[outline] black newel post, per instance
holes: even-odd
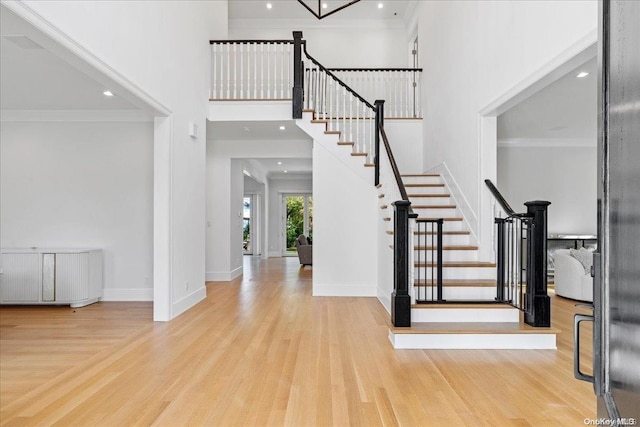
[[[293,100],[292,104],[293,108],[293,119],[301,119],[303,110],[303,97],[304,89],[303,75],[302,48],[302,39],[303,35],[302,31],[293,31],[294,42],[293,75],[294,79],[293,94]]]
[[[527,279],[527,285],[525,307],[529,308],[525,311],[525,323],[537,327],[550,327],[550,299],[547,292],[547,208],[550,202],[546,201],[531,201],[526,203],[528,216],[532,217],[532,225],[528,236]]]
[[[505,232],[506,220],[502,218],[495,218],[495,222],[497,226],[497,257],[496,261],[497,267],[497,277],[496,300],[500,302],[504,302],[504,294],[505,272],[506,263],[505,256]]]
[[[392,203],[395,207],[394,222],[394,290],[391,296],[391,313],[393,325],[397,327],[411,327],[411,300],[408,291],[409,256],[408,252],[409,226],[409,214],[411,202],[403,200]]]
[[[375,149],[374,156],[375,178],[374,185],[378,185],[380,181],[380,164],[379,160],[380,146],[380,130],[384,125],[384,100],[375,100]]]

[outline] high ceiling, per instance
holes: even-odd
[[[265,20],[276,19],[305,19],[318,20],[305,7],[296,0],[229,0],[229,20],[258,19]],[[328,23],[336,21],[370,19],[398,20],[403,19],[409,4],[416,2],[401,0],[362,0],[321,20]],[[325,0],[321,3],[327,3],[327,8],[323,10],[323,14],[349,2],[348,1],[336,0]],[[313,10],[317,11],[318,0],[304,0]],[[268,3],[272,5],[271,9],[266,8]],[[379,8],[380,3],[383,7]]]
[[[64,48],[18,16],[4,5],[0,5],[0,108],[4,111],[11,110],[64,111],[118,111],[143,113],[138,99],[138,106],[131,101],[136,97],[125,91],[101,73],[87,65],[81,70],[77,61],[74,66],[66,60],[72,55]],[[111,90],[116,96],[108,97],[102,93],[106,90]]]
[[[595,58],[573,70],[498,117],[498,140],[537,139],[587,139],[592,141],[595,147],[597,132],[597,63]],[[576,76],[581,72],[588,72],[587,76],[580,78]]]

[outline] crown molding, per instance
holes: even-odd
[[[0,122],[153,122],[153,117],[150,113],[139,110],[0,110]]]

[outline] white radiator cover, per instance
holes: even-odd
[[[98,301],[102,295],[103,278],[101,249],[57,248],[13,248],[11,249],[2,249],[2,273],[0,277],[0,304],[47,304],[64,305],[69,304],[73,307],[81,307]]]

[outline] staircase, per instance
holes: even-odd
[[[376,180],[381,222],[385,224],[386,244],[392,252],[396,250],[394,240],[396,234],[393,203],[400,200],[408,200],[417,219],[411,221],[416,226],[410,229],[410,249],[409,294],[411,298],[411,327],[396,327],[389,321],[389,338],[394,348],[465,349],[555,349],[557,331],[550,328],[535,328],[523,323],[521,311],[512,305],[496,302],[496,263],[480,260],[478,247],[444,180],[438,174],[414,174],[400,175],[383,130],[384,101],[376,102],[375,107],[338,79],[306,52],[306,46],[297,39],[292,44],[295,52],[293,65],[294,85],[292,92],[295,123],[336,158],[367,182]],[[440,266],[436,257],[438,246],[434,229],[420,228],[424,220],[442,220],[441,296],[437,298],[433,272]],[[296,65],[303,52],[309,68]],[[386,152],[380,146],[380,139],[384,139]],[[258,82],[256,78],[253,93],[257,93]],[[231,75],[227,68],[227,78]]]

